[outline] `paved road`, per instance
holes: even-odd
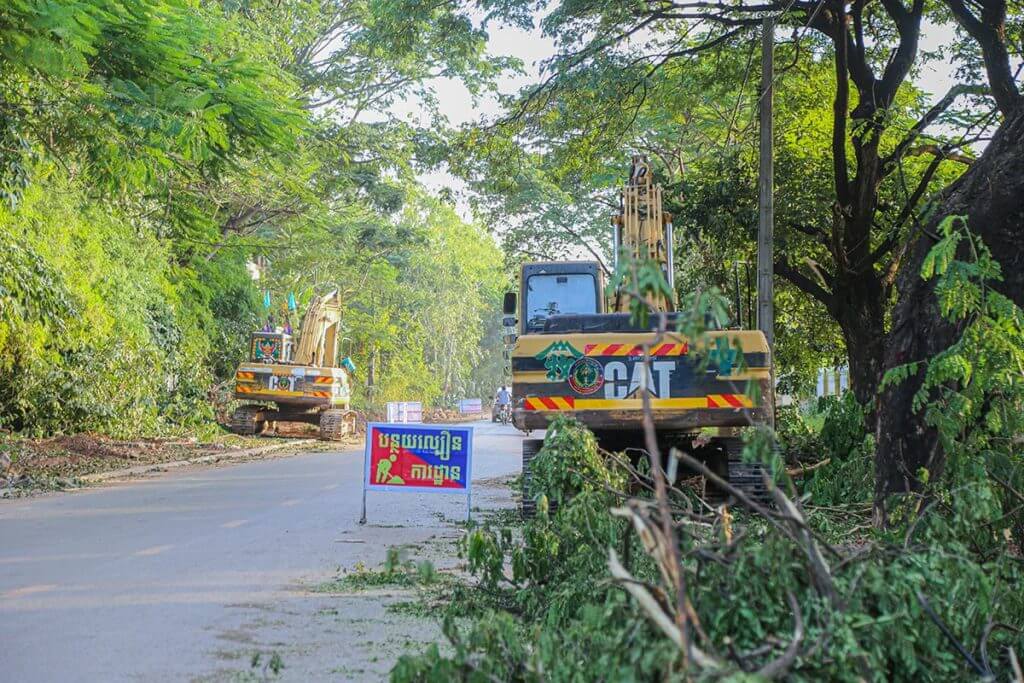
[[[339,614],[338,603],[328,604],[307,589],[360,561],[376,567],[389,545],[418,544],[450,556],[451,544],[441,542],[457,535],[453,522],[465,518],[464,497],[370,493],[368,526],[360,527],[362,453],[346,450],[181,472],[79,492],[0,502],[0,681],[80,681],[237,679],[251,677],[251,654],[283,651],[285,680],[378,678],[398,650],[373,646],[392,637],[378,601],[343,605],[347,622],[317,623],[310,615]],[[509,490],[495,481],[519,473],[519,435],[510,427],[477,422],[474,508],[511,505]]]

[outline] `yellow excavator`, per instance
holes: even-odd
[[[338,345],[342,306],[339,294],[335,291],[323,296],[314,296],[303,318],[296,344],[291,334],[277,329],[268,329],[250,334],[250,361],[242,363],[236,371],[234,398],[253,402],[242,405],[233,412],[228,426],[232,432],[248,435],[259,434],[277,422],[301,422],[318,425],[321,439],[338,440],[355,431],[355,413],[350,409],[351,384],[355,371],[354,363],[347,357],[338,362]]]
[[[646,393],[662,453],[675,445],[705,462],[713,471],[755,494],[763,484],[757,468],[741,462],[739,428],[770,422],[774,410],[771,353],[764,333],[754,330],[722,329],[709,331],[693,340],[674,333],[676,312],[672,217],[663,211],[661,186],[654,184],[650,165],[644,157],[633,156],[628,182],[620,193],[620,213],[612,218],[613,239],[616,261],[622,251],[637,259],[653,260],[660,266],[674,296],[648,299],[652,314],[647,326],[638,326],[629,313],[629,297],[619,290],[606,298],[601,264],[587,261],[526,263],[521,266],[519,296],[513,291],[505,295],[504,316],[512,369],[513,425],[525,432],[544,429],[556,416],[570,415],[591,429],[602,446],[612,451],[643,447],[643,406]],[[529,493],[530,463],[544,441],[526,438],[523,442],[524,514],[532,514],[534,503]],[[664,316],[669,333],[657,333],[656,324]],[[650,362],[644,366],[645,349]],[[749,392],[750,381],[758,390]]]

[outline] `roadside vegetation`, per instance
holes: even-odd
[[[953,257],[957,242],[970,237],[959,220],[949,220],[921,275],[935,283],[947,319],[963,323],[963,338],[925,368],[926,384],[944,389],[935,396],[920,391],[918,408],[941,434],[948,454],[943,468],[916,473],[927,484],[918,492],[888,498],[881,521],[872,488],[874,440],[865,427],[868,416],[853,394],[821,402],[807,414],[791,410],[775,433],[763,426],[747,433],[743,459],[762,464],[771,500],[757,500],[730,486],[686,453],[649,451],[639,458],[601,451],[591,433],[569,418],[553,422],[532,470],[538,516],[520,525],[488,524],[468,532],[461,547],[474,581],[452,604],[443,622],[451,653],[432,647],[421,655],[402,657],[391,674],[394,681],[686,680],[763,679],[879,681],[1019,679],[1024,635],[1024,554],[1024,464],[1021,460],[1019,407],[1024,399],[1024,376],[1004,370],[1024,346],[981,331],[996,328],[1018,336],[1024,328],[1024,312],[986,285],[999,272],[985,246],[975,243],[976,260],[962,263]],[[885,384],[902,382],[912,368],[898,368],[887,375]],[[726,504],[709,495],[716,489],[728,495]],[[665,474],[679,467],[685,474],[674,481]]]
[[[560,505],[517,528],[487,526],[469,533],[463,547],[476,579],[472,598],[454,603],[444,623],[454,653],[443,657],[437,649],[401,659],[392,673],[396,681],[489,680],[610,680],[741,679],[745,675],[792,680],[968,680],[990,676],[1003,680],[1014,678],[1013,652],[1022,649],[1021,556],[1003,531],[1021,523],[1018,500],[984,471],[985,456],[965,453],[959,473],[930,488],[928,496],[906,501],[902,516],[883,531],[871,526],[869,494],[832,500],[827,493],[843,476],[843,466],[827,466],[802,479],[779,476],[776,508],[752,510],[739,503],[726,509],[709,507],[687,486],[670,487],[662,500],[653,492],[631,493],[651,482],[620,457],[598,452],[592,439],[580,426],[565,421],[551,435],[537,460],[540,494]],[[765,457],[769,453],[752,448],[747,457]],[[458,618],[469,606],[472,619]]]
[[[213,434],[236,364],[247,354],[248,336],[294,294],[301,311],[310,297],[338,288],[346,304],[342,352],[353,357],[359,372],[356,408],[376,410],[388,399],[417,400],[444,407],[460,397],[488,394],[500,380],[501,364],[494,316],[504,284],[500,251],[483,226],[460,219],[449,200],[431,195],[416,178],[443,149],[445,140],[428,132],[438,115],[427,78],[444,74],[483,86],[501,64],[481,54],[483,36],[443,9],[354,6],[315,2],[179,2],[175,0],[64,0],[52,3],[10,2],[0,9],[0,360],[0,430],[33,436],[93,432],[119,437]],[[420,120],[413,125],[391,113],[392,106],[409,98],[422,102]],[[266,267],[256,283],[248,268],[257,260]],[[271,311],[263,308],[264,292],[271,296]]]

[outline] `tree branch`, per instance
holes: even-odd
[[[913,192],[890,229],[890,234],[869,256],[866,263],[861,265],[868,265],[876,263],[898,244],[901,230],[906,221],[912,216],[915,208],[926,190],[928,185],[944,158],[942,155],[936,155],[925,171]]]
[[[882,178],[893,170],[898,162],[924,130],[938,119],[951,105],[958,96],[965,94],[984,94],[988,92],[988,88],[963,84],[956,84],[950,88],[948,92],[926,112],[922,118],[912,126],[905,137],[883,161],[880,170]]]
[[[834,302],[834,295],[812,279],[790,266],[787,260],[784,258],[774,263],[774,272],[787,280],[792,284],[802,291],[818,300],[831,310]]]
[[[945,4],[949,7],[958,22],[980,46],[992,94],[1001,113],[1006,117],[1022,104],[1022,98],[1011,70],[1005,35],[1006,4],[1005,0],[977,0],[973,3],[981,6],[981,18],[975,16],[962,0],[945,0]]]
[[[937,144],[926,144],[919,145],[907,151],[906,156],[920,156],[926,154],[931,154],[942,159],[956,162],[968,166],[972,165],[976,159],[965,154],[951,151]]]
[[[833,161],[837,198],[840,205],[846,207],[851,201],[846,152],[846,130],[849,102],[848,60],[847,55],[849,37],[846,28],[845,12],[841,1],[838,5],[838,18],[835,24],[835,33],[833,37],[836,51],[835,66],[837,84],[833,107],[833,130],[832,141]]]
[[[815,239],[828,248],[830,244],[828,236],[825,232],[813,225],[806,225],[790,221],[789,226],[793,229]]]
[[[882,0],[882,4],[895,22],[900,38],[896,51],[886,67],[876,90],[877,96],[876,107],[888,109],[894,100],[897,90],[907,76],[917,57],[924,0],[914,0],[911,9],[907,10],[899,0]]]

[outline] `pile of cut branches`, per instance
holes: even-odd
[[[459,593],[444,624],[455,653],[443,658],[437,649],[399,661],[393,680],[567,680],[716,679],[752,675],[762,679],[815,680],[945,680],[976,677],[1016,680],[1023,641],[1022,559],[1004,535],[977,533],[972,521],[908,497],[906,520],[882,531],[871,528],[866,510],[810,505],[761,438],[750,439],[744,456],[764,462],[772,504],[754,501],[687,454],[675,450],[668,456],[729,494],[728,503],[713,505],[700,495],[703,486],[668,480],[656,449],[640,461],[599,450],[591,434],[578,424],[564,420],[554,425],[534,465],[539,515],[519,528],[486,527],[469,531],[462,547],[478,584]]]

